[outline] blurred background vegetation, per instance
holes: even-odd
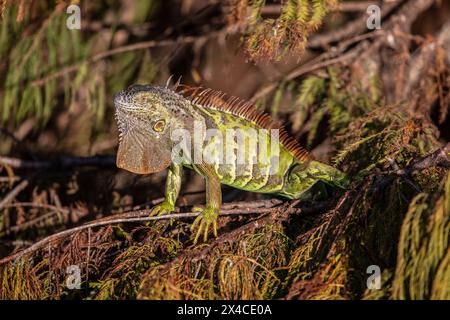
[[[117,224],[86,229],[52,241],[13,261],[0,264],[0,298],[58,299],[63,298],[125,299],[143,298],[186,299],[362,299],[450,299],[450,176],[443,162],[420,162],[421,158],[446,145],[450,139],[450,3],[438,0],[348,1],[326,0],[169,0],[76,1],[0,0],[0,257],[7,257],[55,233],[132,210],[148,208],[163,195],[165,173],[140,177],[114,168],[114,157],[118,141],[112,101],[113,94],[134,83],[165,84],[170,75],[186,84],[211,87],[255,102],[259,108],[286,124],[288,131],[320,160],[333,164],[357,178],[349,191],[312,203],[301,204],[294,213],[287,215],[289,203],[270,206],[270,214],[221,218],[219,238],[197,248],[192,247],[188,221]],[[203,179],[188,173],[179,206],[183,209],[203,201]],[[224,188],[224,202],[239,201],[240,208],[260,203],[268,197]],[[70,264],[82,268],[82,289],[68,290],[64,272]],[[381,7],[381,30],[367,30],[367,7],[373,3]],[[367,289],[367,266],[378,265],[382,272],[381,290]],[[80,6],[81,30],[70,30],[66,25],[70,3]]]

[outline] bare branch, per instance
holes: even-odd
[[[199,212],[191,212],[179,213],[149,217],[149,210],[136,210],[96,220],[77,227],[65,230],[47,237],[41,240],[29,247],[23,250],[6,257],[0,260],[0,265],[1,265],[22,257],[27,254],[35,251],[45,246],[50,243],[87,229],[114,224],[142,222],[175,219],[192,218],[198,216]],[[234,203],[233,206],[237,206],[240,208],[224,209],[221,210],[220,216],[259,214],[266,214],[271,212],[275,209],[270,204],[277,204],[279,200],[274,199],[268,201],[263,199],[260,204],[264,207],[256,207],[256,200],[251,207],[246,206],[246,202],[238,203]],[[230,203],[227,207],[231,207]]]
[[[36,160],[30,161],[17,158],[8,157],[0,156],[0,165],[7,165],[13,168],[28,169],[40,169],[59,168],[64,169],[68,168],[77,167],[91,166],[104,167],[115,166],[115,158],[110,156],[103,156],[81,157],[59,157],[53,160]]]
[[[368,15],[364,14],[356,19],[349,22],[343,26],[335,30],[325,33],[312,36],[309,41],[308,46],[310,48],[317,48],[324,47],[351,37],[356,35],[361,34],[367,31],[367,16]],[[381,6],[381,11],[380,15],[382,19],[389,15],[394,9],[398,7],[401,1],[395,1],[391,3],[386,3]],[[366,9],[371,4],[365,3],[343,3],[340,5],[362,5]]]
[[[29,183],[28,180],[24,180],[21,182],[11,191],[0,201],[0,210],[7,205],[23,190],[27,187]]]
[[[409,175],[416,171],[427,169],[433,167],[441,167],[446,169],[450,168],[450,143],[447,143],[446,145],[439,149],[426,156],[425,156],[404,168],[400,169],[395,172],[398,175]]]
[[[341,2],[336,6],[331,8],[331,11],[336,12],[357,12],[366,11],[370,5],[381,5],[382,1],[361,1],[359,2]],[[268,4],[262,8],[261,13],[264,16],[276,16],[280,15],[282,6],[279,4]]]
[[[179,44],[189,44],[225,34],[232,32],[226,29],[215,31],[211,31],[204,35],[196,36],[183,36],[176,39],[153,40],[141,42],[116,48],[98,53],[87,59],[66,67],[47,76],[33,81],[31,85],[37,86],[41,86],[48,81],[76,71],[84,64],[92,64],[100,61],[106,58],[119,54],[127,52],[151,48],[157,47],[161,47]]]

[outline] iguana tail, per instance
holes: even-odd
[[[350,181],[346,174],[331,166],[317,161],[312,160],[305,163],[299,163],[293,166],[290,171],[280,194],[291,199],[297,199],[301,197],[314,185],[318,182],[321,181],[333,187],[343,189],[347,189],[350,183]]]
[[[318,180],[322,181],[333,187],[335,187],[343,189],[347,189],[350,183],[348,176],[343,172],[327,164],[316,161],[310,161],[307,167],[306,172],[308,175],[312,176]]]

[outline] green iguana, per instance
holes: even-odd
[[[181,185],[183,166],[194,170],[206,179],[206,204],[204,208],[193,208],[201,212],[192,225],[192,230],[198,228],[194,241],[203,233],[205,242],[211,226],[217,237],[217,219],[222,202],[221,183],[241,190],[280,195],[289,199],[298,199],[319,180],[331,185],[345,189],[349,183],[345,174],[326,164],[313,160],[297,141],[290,137],[282,126],[271,120],[269,116],[256,110],[253,104],[211,89],[197,88],[177,84],[173,88],[144,85],[133,85],[115,96],[114,101],[119,132],[119,146],[116,163],[119,167],[138,174],[146,174],[161,171],[169,167],[165,192],[165,200],[151,210],[151,215],[168,214],[175,210],[175,204]],[[183,135],[200,136],[202,144],[188,143],[182,150],[209,156],[208,161],[202,158],[196,161],[188,157],[182,161],[174,161],[172,153],[178,142],[173,137],[181,128]],[[220,142],[224,140],[228,153],[226,162],[219,156]],[[230,130],[240,130],[241,140],[227,135]],[[204,139],[210,129],[222,135],[222,138],[216,136]],[[252,141],[255,130],[258,132],[258,149]],[[266,152],[263,158],[258,155],[264,148]],[[274,131],[279,135],[271,136]],[[241,157],[236,156],[240,152]]]

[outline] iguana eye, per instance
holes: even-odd
[[[162,132],[164,130],[165,126],[165,120],[161,120],[163,119],[156,121],[154,125],[153,126],[153,130],[157,132]]]

